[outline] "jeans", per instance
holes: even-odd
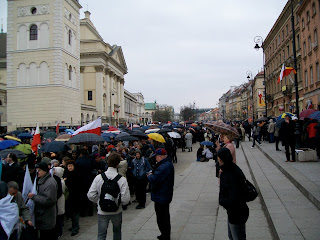
[[[121,240],[121,236],[122,216],[122,212],[120,212],[120,213],[112,215],[99,215],[98,213],[98,236],[97,240],[105,240],[107,236],[107,231],[109,223],[110,219],[111,220],[113,227],[113,240]]]
[[[246,240],[246,231],[245,224],[232,224],[228,222],[228,236],[230,240]]]
[[[279,150],[279,144],[280,138],[279,137],[275,137],[275,140],[276,150]]]
[[[161,239],[165,240],[170,239],[171,231],[170,215],[169,208],[170,204],[164,204],[156,203],[155,201],[155,210],[157,219],[157,223],[160,231],[161,233]]]
[[[260,145],[261,143],[259,139],[258,141],[258,136],[256,135],[254,135],[253,138],[253,143],[252,147],[256,146],[255,145],[255,141],[257,141]]]
[[[270,143],[274,143],[274,133],[269,133],[270,137],[269,141]]]
[[[71,215],[72,223],[72,233],[78,233],[79,231],[79,220],[80,212],[81,211],[72,209]]]

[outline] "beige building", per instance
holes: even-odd
[[[81,6],[77,0],[26,0],[22,1],[14,0],[8,1],[7,42],[7,123],[9,131],[21,127],[33,127],[38,123],[42,126],[55,126],[57,121],[65,125],[80,125],[81,108],[80,101],[80,32],[79,11]]]
[[[137,100],[137,116],[138,120],[137,121],[141,123],[145,123],[147,122],[145,118],[146,118],[145,113],[145,106],[144,97],[142,93],[140,92],[136,93],[132,93],[135,97]]]
[[[6,78],[7,74],[6,69],[6,42],[7,34],[5,33],[0,33],[0,133],[5,132],[6,132],[7,120],[7,103],[6,84]]]
[[[116,45],[111,46],[111,45],[103,41],[103,38],[101,37],[90,19],[90,12],[86,11],[85,14],[85,18],[80,21],[81,38],[80,40],[81,62],[80,73],[81,71],[81,120],[82,124],[92,120],[98,117],[102,117],[102,122],[114,125],[122,122],[126,122],[125,111],[125,103],[124,76],[127,72],[127,68],[121,47]]]
[[[137,109],[138,103],[136,98],[134,94],[131,93],[125,89],[124,92],[125,101],[124,108],[125,116],[125,120],[127,124],[137,123],[139,122],[138,119]]]
[[[253,84],[253,97],[254,105],[253,103],[254,113],[254,119],[256,120],[265,116],[265,91],[263,83],[264,79],[264,75],[263,71],[261,71],[254,77]]]

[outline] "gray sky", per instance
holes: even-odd
[[[152,102],[156,101],[161,104],[174,105],[176,112],[184,105],[195,102],[197,107],[215,107],[222,94],[228,90],[230,86],[238,85],[246,81],[246,71],[251,70],[254,76],[263,65],[262,50],[258,51],[254,50],[254,37],[259,35],[265,38],[280,14],[287,1],[279,0],[258,1],[254,0],[234,0],[224,1],[218,0],[126,0],[106,1],[98,0],[79,0],[82,7],[81,18],[85,15],[82,13],[88,9],[91,13],[91,19],[106,43],[121,45],[128,68],[128,73],[125,77],[125,88],[131,92],[142,92],[145,98],[145,102]],[[0,0],[0,15],[6,25],[6,0]]]

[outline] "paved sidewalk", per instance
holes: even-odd
[[[215,165],[213,160],[206,163],[196,162],[195,156],[198,145],[194,144],[195,151],[191,153],[185,152],[184,153],[178,152],[178,162],[175,166],[176,170],[175,188],[173,201],[170,206],[172,229],[172,240],[187,240],[228,239],[227,234],[227,216],[226,212],[218,203],[218,197],[219,189],[218,180],[215,176]],[[156,218],[153,203],[151,203],[143,210],[138,210],[134,209],[135,205],[129,206],[128,210],[123,212],[123,225],[122,234],[124,240],[156,240],[158,235],[160,235],[156,222]],[[273,239],[270,230],[260,199],[259,198],[249,203],[250,215],[247,225],[247,235],[248,239]],[[81,218],[81,227],[79,235],[71,238],[69,234],[62,239],[96,239],[97,233],[97,216],[90,218]],[[243,170],[249,180],[252,180],[248,167],[241,149],[237,149],[237,154],[238,164]],[[112,228],[110,225],[107,239],[112,239]],[[91,225],[83,225],[83,220],[90,222],[91,220]]]
[[[241,145],[254,175],[255,182],[260,191],[261,196],[266,210],[267,215],[270,220],[271,226],[275,233],[278,239],[294,239],[319,240],[320,232],[319,226],[320,222],[320,211],[279,169],[273,162],[269,159],[257,148],[251,149],[252,142],[242,142]],[[292,163],[282,162],[287,165]],[[263,147],[264,143],[260,146]]]

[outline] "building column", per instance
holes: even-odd
[[[81,94],[80,92],[81,96],[80,94],[81,100],[81,104],[84,104],[84,83],[83,85],[84,81],[84,72],[85,68],[86,67],[82,66],[80,68],[80,84]]]
[[[122,115],[122,111],[124,111],[124,106],[121,105],[121,94],[120,79],[117,75],[116,77],[117,89],[117,105],[120,106],[120,115],[118,112],[118,118],[122,118],[120,116]]]
[[[111,123],[109,124],[114,124],[115,115],[113,115],[114,110],[114,106],[115,98],[113,87],[114,77],[115,76],[113,72],[111,72],[110,75],[110,108],[111,112],[110,110],[111,116]]]
[[[95,93],[96,107],[98,114],[97,118],[103,115],[103,92],[102,94],[103,86],[103,81],[104,67],[100,65],[99,66],[95,66],[96,76],[96,89]]]
[[[121,96],[120,94],[121,99],[120,97],[121,103],[121,108],[123,108],[123,111],[121,111],[121,118],[125,118],[125,108],[124,104],[125,106],[124,93],[124,80],[123,77],[120,81],[120,88]]]
[[[110,99],[111,95],[110,78],[110,70],[106,68],[105,70],[106,82],[106,90],[105,88],[106,94],[106,114],[107,120],[108,122],[111,118],[112,112],[111,114],[111,109],[110,105],[111,103]]]

